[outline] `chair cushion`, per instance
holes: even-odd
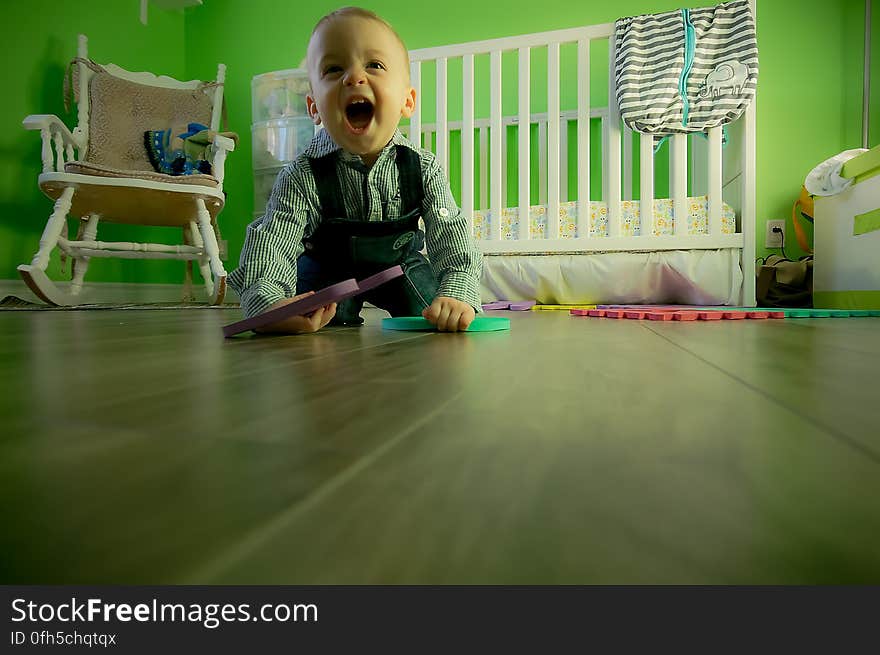
[[[148,158],[144,143],[144,132],[151,130],[165,129],[176,124],[200,123],[209,125],[211,121],[214,89],[209,85],[190,90],[166,88],[137,83],[106,72],[98,72],[91,77],[89,88],[90,111],[89,116],[89,142],[86,157],[89,162],[125,171],[136,170],[153,171],[153,167]]]
[[[174,176],[153,171],[135,170],[122,170],[88,162],[75,161],[66,163],[64,169],[66,173],[99,176],[104,177],[136,179],[176,184],[183,184],[215,187],[219,186],[217,179],[210,175],[202,174],[197,174]]]

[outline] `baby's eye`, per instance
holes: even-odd
[[[372,61],[367,64],[367,68],[373,68],[381,70],[385,70],[385,65],[380,62],[376,61]]]
[[[330,65],[324,68],[323,74],[326,75],[340,73],[342,70],[341,66],[335,65]]]

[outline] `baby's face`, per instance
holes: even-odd
[[[336,144],[348,151],[360,155],[369,166],[392,138],[402,116],[410,117],[415,105],[415,90],[409,85],[408,76],[409,63],[399,42],[386,26],[374,20],[358,17],[336,18],[325,25],[314,35],[309,47],[308,62],[312,92],[307,98],[309,112],[316,124],[323,124]]]

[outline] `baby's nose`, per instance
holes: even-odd
[[[346,80],[346,84],[351,85],[357,85],[365,83],[366,79],[366,74],[365,69],[359,68],[357,69],[351,70],[347,73]]]

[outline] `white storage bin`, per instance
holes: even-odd
[[[303,69],[290,69],[256,75],[252,80],[252,118],[254,123],[281,118],[308,116],[305,98],[309,91],[309,86],[307,72]]]
[[[252,137],[253,167],[257,169],[272,167],[278,167],[296,158],[311,141],[314,134],[314,125],[310,118],[289,118],[262,122],[252,126]]]
[[[846,162],[841,173],[842,177],[854,178],[856,183],[837,195],[815,198],[814,233],[814,306],[824,308],[880,310],[880,145]]]
[[[260,215],[264,212],[270,194],[281,167],[259,170],[254,171],[254,212]]]

